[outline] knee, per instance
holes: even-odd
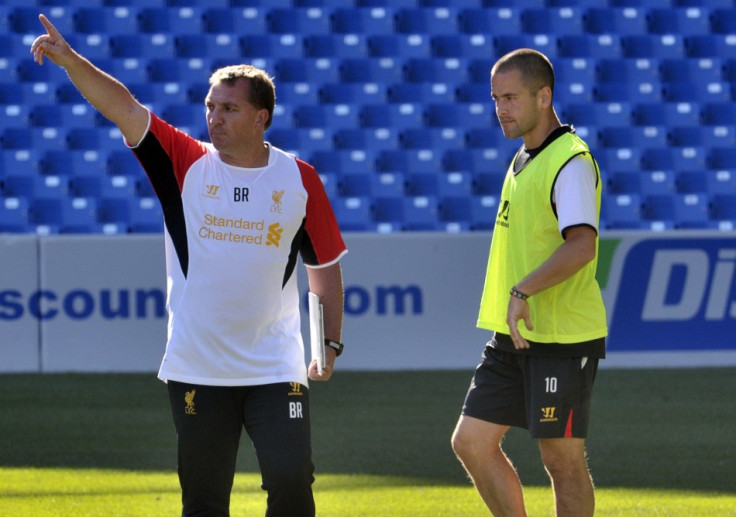
[[[571,479],[575,479],[581,475],[587,475],[588,470],[584,449],[572,448],[541,447],[541,458],[546,470],[551,477],[558,480]]]
[[[470,455],[473,448],[472,444],[473,438],[471,433],[466,432],[460,425],[453,432],[450,442],[452,449],[457,456],[462,459]]]

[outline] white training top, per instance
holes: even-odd
[[[234,386],[289,382],[308,384],[301,331],[297,282],[294,272],[298,253],[308,267],[323,267],[335,263],[347,251],[322,184],[313,167],[270,145],[268,165],[261,168],[240,168],[223,163],[213,145],[195,140],[151,114],[147,133],[134,149],[153,185],[164,210],[169,322],[167,347],[159,372],[160,379],[207,385]]]

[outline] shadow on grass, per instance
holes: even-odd
[[[736,449],[732,446],[736,417],[733,401],[736,373],[734,369],[601,371],[596,385],[588,447],[591,467],[597,486],[736,491]],[[165,385],[152,374],[69,374],[61,375],[0,375],[0,395],[4,403],[0,441],[0,466],[92,468],[176,471],[176,444]],[[328,384],[312,383],[311,390],[313,448],[317,475],[328,473],[403,476],[452,485],[468,485],[466,476],[451,450],[449,442],[472,372],[435,371],[429,372],[339,372]],[[535,444],[524,430],[511,430],[504,445],[526,485],[548,485]],[[239,462],[240,472],[259,472],[251,449],[244,435]]]

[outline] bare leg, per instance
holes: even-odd
[[[505,434],[509,427],[490,423],[469,416],[461,416],[452,437],[452,447],[474,483],[477,490],[493,515],[499,517],[526,517],[521,483],[513,466],[501,448],[501,443]]]
[[[555,499],[556,515],[567,517],[593,517],[595,504],[593,483],[588,469],[585,450],[584,439],[576,438],[561,438],[559,439],[540,439],[539,445],[543,462],[551,480]]]

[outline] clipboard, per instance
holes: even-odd
[[[326,366],[325,347],[324,330],[323,307],[317,294],[309,292],[308,297],[309,326],[310,330],[311,352],[311,359],[316,361],[319,375],[323,375],[325,364]]]

